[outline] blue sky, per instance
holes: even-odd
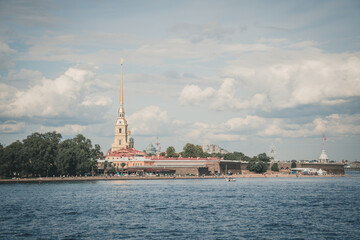
[[[214,143],[230,151],[241,151],[250,156],[269,151],[270,144],[276,145],[278,160],[315,159],[321,154],[323,132],[327,136],[326,147],[329,158],[335,160],[359,160],[360,126],[360,39],[360,5],[359,1],[92,1],[0,1],[0,142],[7,145],[34,132],[60,131],[65,139],[81,133],[101,145],[105,153],[113,141],[114,127],[119,99],[120,59],[124,57],[124,76],[125,106],[129,127],[135,140],[135,148],[142,150],[158,136],[163,150],[172,144],[179,152],[187,142],[197,144]]]

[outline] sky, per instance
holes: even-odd
[[[36,132],[58,131],[66,140],[80,133],[102,147],[103,153],[109,149],[114,138],[114,126],[119,105],[120,73],[120,62],[123,57],[124,105],[129,127],[135,140],[135,149],[143,150],[158,137],[163,151],[170,145],[180,152],[186,143],[201,144],[216,144],[229,151],[240,151],[249,156],[270,152],[270,146],[275,145],[277,160],[318,159],[322,150],[322,134],[326,136],[325,148],[330,160],[360,160],[360,1],[339,1],[228,1],[144,1],[16,1],[0,0],[0,143],[6,145]]]

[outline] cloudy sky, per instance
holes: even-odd
[[[142,150],[158,136],[163,150],[172,144],[179,152],[187,141],[195,144],[214,143],[230,151],[241,151],[250,156],[269,151],[270,144],[275,144],[278,160],[319,158],[322,147],[322,134],[327,135],[326,150],[331,160],[360,160],[360,1],[350,1],[183,1],[16,1],[0,1],[0,142],[7,145],[34,132],[59,131],[66,139],[81,133],[102,146],[104,153],[111,146],[119,101],[120,59],[124,57],[124,101],[129,127],[135,139],[135,148]]]

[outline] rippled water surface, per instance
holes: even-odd
[[[354,177],[320,178],[240,178],[235,182],[226,182],[220,179],[202,180],[147,180],[52,183],[33,184],[35,183],[0,184],[0,239],[360,239],[360,180],[359,175]]]

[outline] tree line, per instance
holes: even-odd
[[[195,158],[199,157],[201,158],[214,157],[221,158],[225,160],[239,160],[248,162],[247,166],[247,170],[258,173],[263,173],[267,171],[267,166],[271,159],[266,153],[261,153],[256,156],[250,157],[241,152],[225,153],[226,154],[216,153],[212,153],[210,154],[203,151],[201,145],[196,145],[188,143],[183,147],[183,151],[180,153],[176,153],[174,146],[169,146],[165,152],[160,155],[171,157],[179,157],[180,155],[185,158],[190,157]],[[279,171],[277,163],[274,163],[271,170],[275,171]]]
[[[54,131],[45,133],[34,133],[30,135],[25,139],[21,141],[16,141],[5,147],[0,144],[0,177],[4,178],[15,177],[33,177],[60,176],[64,175],[69,176],[84,175],[97,169],[97,163],[96,159],[103,156],[99,145],[97,143],[93,148],[91,141],[80,134],[73,138],[62,141],[62,135]]]

